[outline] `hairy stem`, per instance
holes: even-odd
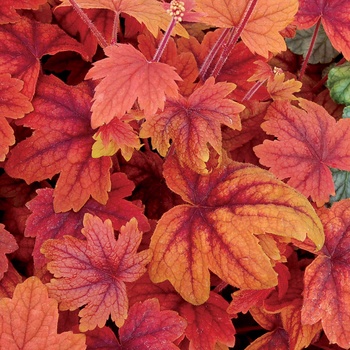
[[[262,81],[257,81],[252,87],[245,95],[242,100],[242,101],[246,100],[250,100],[252,97],[261,86],[265,83],[267,79],[266,79]]]
[[[225,63],[230,53],[233,49],[242,33],[250,18],[258,0],[250,0],[247,5],[242,17],[237,27],[235,27],[234,31],[227,44],[227,45],[222,52],[216,65],[211,75],[217,77]]]
[[[209,53],[206,57],[201,67],[199,72],[199,76],[201,80],[205,80],[207,71],[214,58],[220,49],[223,46],[226,39],[229,34],[231,29],[229,28],[225,28],[218,39],[214,45],[211,49]]]
[[[115,15],[113,25],[112,40],[111,44],[116,45],[118,41],[118,34],[120,25],[119,14],[120,13],[115,13]]]
[[[163,53],[170,38],[171,33],[174,28],[176,24],[176,22],[175,18],[172,18],[171,22],[170,22],[166,31],[162,39],[154,56],[152,61],[155,62],[159,62],[160,59]]]
[[[299,76],[299,80],[302,80],[304,74],[309,60],[313,50],[317,37],[318,33],[321,23],[321,18],[320,18],[317,23],[311,40],[309,48],[302,65]]]
[[[98,30],[96,27],[88,17],[82,10],[76,2],[75,0],[69,0],[73,8],[84,22],[88,27],[96,38],[99,44],[103,49],[109,45],[103,36]]]

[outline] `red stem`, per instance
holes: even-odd
[[[320,18],[317,23],[313,34],[307,54],[303,62],[301,70],[299,76],[299,80],[302,80],[304,74],[309,60],[313,50],[317,37],[318,33],[321,23],[321,18]]]
[[[69,0],[73,8],[84,22],[89,28],[96,38],[100,46],[103,48],[107,47],[108,45],[107,41],[105,39],[85,13],[82,10],[76,2],[75,0]]]
[[[172,18],[164,35],[153,58],[152,62],[159,62],[160,59],[163,53],[170,38],[171,33],[176,24],[176,20],[173,18]]]
[[[255,7],[258,0],[250,0],[247,5],[239,24],[238,25],[235,29],[233,34],[227,45],[222,52],[218,61],[212,73],[212,76],[217,77],[225,63],[228,57],[228,56],[235,46],[237,42],[249,20]]]
[[[225,28],[218,39],[214,45],[211,49],[209,53],[206,57],[201,67],[199,72],[199,76],[201,80],[205,80],[207,71],[214,58],[222,46],[223,46],[226,39],[232,28]]]
[[[246,100],[250,100],[252,97],[260,87],[264,84],[267,79],[266,79],[262,81],[257,81],[252,87],[245,95],[242,100],[242,101]]]
[[[114,19],[113,25],[112,40],[111,44],[116,45],[118,41],[118,35],[120,22],[119,17],[119,13],[116,13]]]

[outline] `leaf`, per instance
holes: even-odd
[[[0,299],[7,297],[11,298],[15,289],[15,288],[19,283],[23,282],[23,278],[22,277],[13,266],[11,262],[9,262],[8,266],[8,270],[5,272],[3,277],[0,281]]]
[[[152,283],[146,273],[140,279],[128,286],[128,293],[131,304],[151,298],[158,298],[162,310],[173,310],[178,312],[187,322],[187,326],[185,331],[185,335],[190,344],[189,349],[211,350],[219,343],[231,346],[235,344],[235,330],[230,317],[226,311],[228,304],[221,295],[211,292],[208,300],[203,305],[193,305],[186,302],[181,297],[174,289],[168,281],[157,284]]]
[[[173,157],[167,159],[164,172],[168,187],[180,195],[187,204],[176,206],[163,215],[159,221],[152,237],[150,247],[154,254],[148,269],[152,282],[157,283],[168,279],[183,298],[193,304],[202,304],[208,299],[210,286],[209,269],[227,283],[242,289],[261,289],[273,287],[277,284],[277,275],[271,266],[271,262],[260,246],[256,235],[262,235],[266,232],[303,241],[307,236],[320,248],[324,242],[321,224],[310,203],[293,189],[276,179],[268,172],[252,165],[234,162],[229,162],[206,176],[200,175],[187,168],[181,168],[177,160]]]
[[[68,86],[57,78],[52,76],[42,76],[39,81],[36,94],[33,100],[34,111],[21,120],[23,124],[35,130],[32,136],[15,146],[10,153],[8,161],[5,167],[6,171],[10,176],[23,179],[28,183],[39,181],[52,177],[56,174],[61,173],[55,188],[54,199],[54,208],[56,212],[67,211],[71,209],[78,212],[91,196],[101,203],[106,203],[108,199],[107,193],[110,189],[110,177],[109,170],[111,166],[111,160],[105,157],[97,159],[91,158],[92,137],[94,133],[90,126],[91,89],[87,83],[82,83],[76,86]]]
[[[86,348],[85,343],[85,335],[68,332],[57,334],[58,312],[56,300],[48,297],[47,289],[37,277],[30,277],[24,282],[17,285],[12,299],[4,298],[0,300],[0,343],[3,348],[12,349],[41,349],[54,350],[63,349],[81,350]]]
[[[276,54],[287,49],[283,38],[278,31],[285,29],[293,20],[298,8],[298,0],[292,0],[282,1],[276,0],[259,0],[256,5],[242,33],[241,38],[251,51],[267,58],[270,51]],[[202,18],[204,22],[218,27],[225,28],[236,27],[240,22],[247,5],[247,0],[219,0],[215,1],[209,0],[197,0],[197,10],[206,13],[206,16]]]
[[[330,91],[330,94],[333,100],[339,104],[350,105],[350,62],[346,62],[340,66],[333,67],[328,73],[327,86]]]
[[[350,180],[349,178],[350,172],[346,171],[342,171],[337,169],[331,169],[332,173],[333,180],[335,188],[335,195],[330,197],[330,203],[334,203],[339,201],[343,199],[350,198]]]
[[[119,333],[122,350],[147,349],[166,350],[174,349],[174,350],[179,348],[172,343],[174,341],[182,335],[186,326],[186,321],[175,312],[170,310],[165,310],[161,311],[158,299],[153,298],[142,302],[137,302],[130,308],[128,317],[124,325],[120,328]]]
[[[130,124],[125,121],[121,120],[115,117],[111,122],[106,125],[102,125],[99,129],[97,133],[93,137],[95,141],[92,147],[92,158],[98,158],[104,156],[112,156],[120,149],[123,157],[128,161],[131,159],[134,149],[138,150],[141,146],[139,137]]]
[[[31,100],[34,94],[39,74],[41,69],[40,60],[44,55],[53,55],[62,51],[73,51],[79,53],[85,59],[89,59],[82,45],[70,37],[61,29],[57,25],[40,23],[22,16],[16,23],[12,24],[0,25],[0,40],[2,44],[0,47],[0,73],[10,73],[12,77],[20,79],[24,81],[24,86],[21,92]]]
[[[110,219],[115,230],[118,230],[130,220],[134,217],[137,219],[140,230],[145,231],[149,231],[149,226],[147,218],[142,213],[142,209],[123,198],[130,196],[134,187],[133,183],[127,179],[126,175],[122,173],[116,173],[111,176],[112,186],[107,203],[102,205],[91,198],[77,213],[71,211],[64,213],[55,213],[53,205],[54,197],[54,189],[41,189],[37,191],[39,195],[27,204],[32,213],[27,220],[24,235],[27,237],[35,237],[35,243],[33,251],[34,265],[36,269],[42,268],[45,263],[45,258],[40,252],[40,248],[46,240],[54,238],[61,238],[65,235],[70,235],[80,239],[84,237],[80,232],[83,227],[83,218],[85,213],[89,213],[98,216],[103,220]]]
[[[295,22],[299,29],[308,29],[321,19],[321,22],[327,35],[335,49],[343,53],[346,59],[350,60],[350,24],[348,16],[350,9],[350,3],[346,0],[299,0],[299,9],[295,17]]]
[[[177,99],[168,99],[166,103],[164,111],[146,120],[140,132],[140,138],[152,137],[152,146],[157,149],[162,156],[165,156],[170,146],[169,140],[172,140],[181,164],[189,167],[199,173],[207,173],[206,163],[209,159],[209,152],[208,143],[212,146],[220,157],[222,156],[222,146],[221,123],[233,129],[241,129],[239,114],[245,107],[225,97],[234,89],[235,85],[227,83],[215,83],[214,78],[210,77],[204,84],[204,85],[193,92],[188,99],[181,96]]]
[[[343,348],[350,348],[350,337],[349,316],[350,310],[348,300],[348,296],[350,292],[348,281],[350,277],[349,263],[350,259],[349,253],[350,233],[349,229],[350,225],[350,200],[347,199],[333,204],[331,209],[322,208],[319,212],[319,216],[324,226],[326,239],[324,246],[316,258],[305,270],[304,287],[304,302],[301,315],[303,324],[312,325],[320,320],[324,331],[330,343],[336,343]]]
[[[18,21],[21,17],[20,16],[16,11],[18,9],[28,9],[26,10],[34,9],[38,9],[40,5],[44,4],[48,1],[46,0],[4,0],[2,1],[2,5],[0,8],[0,25]]]
[[[136,253],[143,234],[137,229],[137,222],[134,218],[121,228],[118,241],[115,240],[112,224],[110,220],[103,221],[99,218],[90,214],[85,214],[82,232],[87,240],[81,240],[71,236],[66,236],[62,239],[48,240],[42,246],[41,251],[49,260],[48,269],[55,277],[48,285],[50,295],[60,301],[60,310],[73,310],[86,305],[79,313],[80,318],[80,331],[93,330],[96,326],[103,327],[109,315],[119,328],[123,324],[128,312],[128,301],[125,283],[135,281],[145,272],[145,266],[150,259],[150,251],[148,250]]]
[[[272,78],[268,79],[267,88],[268,92],[273,100],[298,100],[293,94],[299,92],[302,86],[301,82],[294,79],[290,79],[285,82],[285,74],[277,72]]]
[[[289,338],[287,333],[284,329],[280,328],[276,328],[273,332],[269,332],[258,338],[244,350],[273,350],[277,349],[282,350],[291,350],[289,343]]]
[[[176,97],[178,93],[178,88],[175,81],[181,79],[173,68],[164,63],[147,61],[143,54],[130,45],[124,44],[110,46],[105,48],[105,52],[108,57],[95,63],[86,76],[86,79],[102,79],[98,84],[95,90],[95,94],[93,99],[91,125],[95,128],[109,122],[115,117],[120,118],[131,109],[136,99],[146,115],[151,115],[157,112],[158,108],[163,109],[166,97]],[[118,94],[114,93],[118,90]]]
[[[160,28],[165,30],[171,19],[171,18],[162,7],[161,3],[155,0],[117,0],[119,1],[111,0],[76,0],[76,2],[81,8],[94,9],[108,9],[114,12],[118,17],[120,13],[125,13],[135,18],[139,23],[144,23],[148,30],[156,37]],[[181,26],[177,26],[175,33],[179,35],[186,36],[188,35],[185,29]],[[72,6],[68,0],[64,0],[60,6]]]
[[[33,108],[27,97],[20,92],[23,87],[23,83],[20,79],[11,78],[11,74],[0,74],[0,93],[1,97],[0,114],[0,133],[1,137],[0,150],[0,161],[4,161],[9,150],[9,146],[12,146],[15,142],[14,133],[6,118],[17,119],[24,117],[25,114],[33,110]]]
[[[322,25],[321,25],[318,31],[316,40],[314,44],[312,52],[310,57],[307,62],[311,64],[324,63],[329,63],[340,53],[334,49],[326,34]],[[314,34],[315,26],[311,27],[311,28],[303,30],[297,30],[296,35],[292,38],[286,38],[286,43],[289,50],[296,54],[301,55],[305,58],[310,46],[313,35]]]
[[[260,163],[270,168],[273,173],[281,179],[289,178],[287,183],[314,201],[320,206],[329,201],[329,196],[335,194],[330,167],[338,168],[344,170],[350,170],[350,148],[348,142],[350,135],[350,121],[343,119],[337,122],[327,112],[324,108],[313,102],[299,98],[299,108],[292,105],[287,101],[275,101],[268,109],[265,122],[260,126],[269,134],[275,135],[278,139],[274,141],[267,140],[261,145],[254,147],[254,151],[260,159]]]
[[[18,246],[15,239],[13,235],[12,235],[6,230],[4,225],[0,223],[0,281],[3,277],[5,272],[7,271],[8,267],[8,260],[5,254],[8,254],[13,252],[18,249]]]

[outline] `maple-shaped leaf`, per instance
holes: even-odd
[[[119,329],[119,334],[121,345],[121,349],[126,350],[143,349],[171,350],[179,349],[172,342],[182,335],[186,327],[186,321],[175,312],[170,310],[160,310],[159,301],[154,298],[141,302],[137,302],[130,308],[127,320],[123,326]]]
[[[103,205],[91,199],[76,213],[72,211],[64,213],[55,213],[53,204],[54,200],[54,189],[41,189],[37,191],[38,195],[31,201],[27,205],[32,212],[26,221],[26,225],[24,235],[27,237],[35,237],[35,243],[33,251],[34,265],[36,269],[42,268],[45,263],[45,257],[40,253],[40,249],[45,240],[56,238],[61,238],[65,235],[70,235],[81,239],[84,237],[80,232],[83,227],[83,218],[85,213],[89,213],[98,216],[103,220],[110,219],[115,230],[118,230],[130,220],[134,217],[138,220],[139,230],[146,231],[150,230],[147,218],[142,213],[142,209],[123,198],[130,196],[135,185],[122,173],[116,173],[111,176],[112,186],[107,203]]]
[[[169,188],[180,195],[187,204],[177,206],[165,213],[159,221],[151,241],[150,247],[154,253],[149,268],[150,276],[153,282],[157,283],[168,279],[184,299],[194,304],[201,304],[208,299],[210,286],[209,269],[226,282],[242,289],[261,289],[273,287],[277,284],[277,275],[272,266],[269,258],[264,252],[256,235],[262,235],[266,232],[303,241],[308,236],[320,249],[324,238],[320,221],[307,199],[266,171],[255,166],[236,162],[229,162],[223,166],[214,170],[208,176],[200,175],[187,168],[182,168],[175,157],[170,157],[165,164],[164,174]]]
[[[12,235],[6,230],[4,225],[0,223],[0,281],[3,277],[5,272],[7,271],[8,267],[8,262],[7,258],[5,254],[11,253],[18,249],[18,246],[15,239],[13,235]]]
[[[350,62],[346,62],[340,66],[333,67],[329,72],[327,82],[327,86],[330,91],[330,95],[334,101],[340,104],[350,105],[350,87],[349,89],[350,81]]]
[[[92,137],[94,133],[90,126],[90,112],[92,91],[88,84],[84,82],[76,86],[68,86],[54,76],[42,76],[39,81],[36,94],[33,100],[34,111],[29,114],[19,122],[35,130],[32,136],[21,142],[12,149],[5,167],[6,171],[10,176],[23,179],[28,183],[44,180],[60,173],[55,189],[54,207],[56,212],[72,210],[78,211],[91,196],[101,203],[105,204],[109,198],[107,193],[110,189],[110,178],[109,169],[111,165],[111,159],[106,157],[95,159],[91,157],[91,148],[93,144]]]
[[[40,60],[43,56],[48,54],[52,55],[62,51],[71,51],[78,52],[85,59],[89,59],[83,46],[79,43],[70,37],[61,29],[57,25],[42,23],[22,17],[21,19],[13,24],[0,25],[0,40],[2,44],[0,47],[0,73],[10,73],[13,77],[18,78],[24,81],[24,86],[21,92],[29,98],[33,97],[41,67]]]
[[[295,22],[300,29],[306,29],[311,27],[320,20],[328,37],[335,49],[343,53],[344,57],[348,60],[350,59],[350,24],[349,20],[350,2],[346,0],[299,0],[299,9],[295,17]]]
[[[201,87],[196,90],[187,98],[181,96],[177,99],[173,99],[169,98],[166,103],[164,111],[146,120],[140,132],[140,138],[152,137],[152,146],[157,149],[162,156],[165,156],[170,146],[170,140],[172,140],[181,164],[185,165],[199,173],[208,173],[206,163],[209,159],[209,151],[208,144],[210,144],[221,157],[222,153],[222,146],[221,123],[233,129],[241,129],[241,125],[239,114],[245,107],[225,97],[235,88],[235,84],[223,83],[215,83],[214,78],[210,77]]]
[[[138,150],[141,146],[140,140],[137,134],[130,124],[126,121],[116,118],[114,118],[111,122],[106,125],[102,125],[97,132],[93,137],[95,141],[94,145],[92,147],[92,157],[97,158],[103,156],[112,156],[120,149],[123,157],[128,161],[131,159],[134,149]]]
[[[193,305],[183,300],[179,294],[174,289],[168,281],[159,284],[155,284],[150,281],[149,277],[146,273],[138,280],[128,286],[128,294],[131,304],[151,298],[158,298],[162,310],[173,310],[178,312],[187,322],[187,326],[185,331],[185,335],[190,344],[190,349],[212,350],[218,344],[224,344],[228,346],[233,346],[235,342],[235,330],[230,317],[227,313],[228,302],[220,295],[210,291],[209,299],[203,305]]]
[[[95,94],[93,100],[91,126],[95,128],[111,121],[114,117],[121,118],[125,113],[129,111],[137,99],[140,106],[144,111],[146,115],[153,115],[159,108],[163,110],[166,96],[174,98],[178,95],[178,87],[175,80],[182,80],[171,66],[158,62],[149,62],[141,52],[136,50],[132,45],[125,44],[110,46],[105,48],[105,52],[108,57],[95,63],[86,76],[86,79],[102,79],[98,84],[95,90]]]
[[[284,39],[279,32],[287,27],[293,20],[298,8],[299,0],[288,0],[282,2],[278,0],[258,0],[250,17],[242,33],[241,38],[251,51],[267,58],[269,52],[276,53],[286,50],[286,45]],[[219,27],[224,28],[236,27],[240,22],[243,15],[246,9],[247,4],[246,0],[212,0],[197,0],[197,10],[207,14],[203,18],[203,22]]]
[[[114,232],[110,219],[104,222],[99,218],[90,214],[85,214],[82,232],[87,240],[81,240],[68,235],[61,239],[48,240],[42,246],[41,251],[49,260],[48,269],[55,277],[48,285],[51,296],[55,297],[60,303],[60,310],[73,310],[85,305],[85,307],[78,313],[81,318],[80,325],[80,331],[93,330],[96,326],[103,327],[110,314],[113,321],[120,327],[126,318],[128,310],[128,300],[125,283],[135,281],[146,271],[145,266],[150,260],[151,254],[148,249],[138,253],[137,252],[143,234],[137,229],[137,222],[134,218],[120,229],[120,234],[116,242]]]
[[[348,300],[348,296],[350,292],[348,281],[350,277],[349,263],[350,263],[349,247],[350,239],[350,200],[346,199],[336,203],[329,209],[323,208],[319,210],[319,216],[323,224],[325,231],[325,245],[305,271],[304,302],[302,310],[302,322],[305,324],[314,324],[320,320],[324,331],[331,343],[336,343],[343,348],[350,348],[350,325],[349,320],[350,308]]]
[[[164,10],[162,5],[159,1],[153,0],[81,0],[76,0],[76,2],[81,8],[94,9],[107,9],[113,11],[118,17],[122,12],[135,18],[138,22],[143,23],[152,34],[156,37],[160,28],[166,29],[171,19],[168,13]],[[175,33],[184,36],[188,36],[186,31],[182,26],[178,25],[176,27]],[[60,6],[71,6],[70,0],[64,0]]]
[[[11,147],[15,142],[14,133],[6,118],[17,119],[22,118],[27,113],[33,110],[33,108],[27,97],[20,92],[23,87],[23,83],[20,79],[11,78],[11,74],[0,74],[0,92],[1,96],[0,115],[0,161],[4,161],[10,145]]]
[[[275,135],[278,139],[274,141],[267,140],[261,145],[254,147],[254,151],[260,159],[260,163],[269,167],[271,172],[281,179],[289,178],[288,183],[306,196],[310,196],[320,207],[329,200],[329,196],[335,194],[331,171],[329,167],[338,168],[344,170],[350,170],[350,149],[348,141],[350,137],[350,120],[343,119],[337,122],[328,113],[324,108],[313,102],[303,99],[299,99],[299,108],[292,105],[287,101],[275,101],[268,109],[265,122],[260,126],[269,134]]]
[[[2,1],[2,5],[0,8],[0,25],[18,21],[21,17],[20,16],[16,11],[16,10],[23,9],[31,10],[32,9],[38,9],[40,5],[44,4],[48,1],[46,0],[4,0]]]
[[[294,93],[299,92],[301,88],[302,83],[294,79],[290,79],[285,81],[285,74],[283,73],[277,72],[273,78],[268,79],[267,88],[268,92],[273,100],[294,100],[298,99],[294,95]]]
[[[1,348],[5,349],[43,349],[54,350],[63,349],[81,350],[86,348],[85,343],[85,335],[68,332],[57,334],[58,312],[56,300],[48,297],[47,287],[36,277],[30,277],[25,281],[17,285],[12,299],[4,298],[0,300],[0,340]]]

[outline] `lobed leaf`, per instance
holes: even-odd
[[[4,225],[0,223],[0,281],[3,277],[5,272],[7,271],[8,267],[8,262],[7,258],[5,254],[8,254],[13,252],[18,249],[18,245],[13,235],[12,235],[6,230]]]
[[[81,318],[80,325],[80,331],[93,330],[96,326],[103,327],[109,316],[119,327],[123,325],[128,313],[128,300],[125,283],[135,281],[145,272],[145,266],[150,259],[150,251],[148,250],[136,253],[142,238],[142,234],[137,227],[137,222],[134,218],[122,228],[117,242],[115,239],[112,224],[110,220],[103,221],[99,218],[90,214],[85,214],[82,232],[86,240],[77,239],[71,236],[66,236],[62,239],[47,240],[42,246],[41,251],[49,260],[48,269],[55,277],[48,285],[50,295],[60,301],[60,309],[65,310],[74,310],[85,305],[85,307],[78,313]]]
[[[201,304],[208,299],[210,286],[209,269],[226,282],[236,287],[246,289],[264,289],[277,285],[277,277],[270,260],[261,247],[257,235],[268,233],[296,239],[302,241],[308,236],[318,248],[322,247],[324,238],[321,223],[307,199],[266,171],[251,165],[233,162],[214,170],[208,176],[200,175],[187,168],[182,168],[176,158],[172,157],[167,159],[164,172],[168,187],[180,195],[187,204],[176,206],[162,216],[152,237],[150,247],[154,253],[149,268],[149,273],[153,282],[157,283],[168,279],[184,299],[194,304]]]

